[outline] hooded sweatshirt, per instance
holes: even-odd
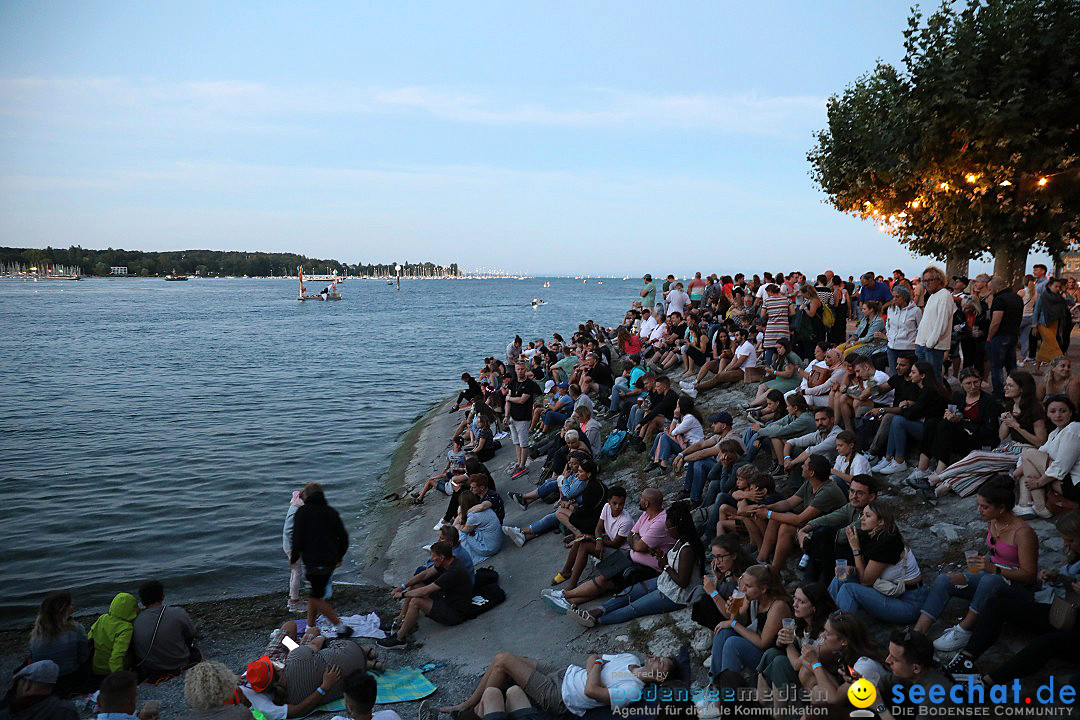
[[[115,671],[124,669],[126,657],[133,630],[133,621],[137,614],[137,602],[134,596],[124,591],[114,596],[107,614],[101,616],[91,627],[89,637],[95,647],[91,666],[95,675],[107,675]]]
[[[304,505],[299,508],[294,516],[290,561],[294,563],[302,559],[307,569],[316,568],[332,571],[345,555],[349,545],[349,536],[336,510],[329,506],[322,492],[314,492],[306,498]]]

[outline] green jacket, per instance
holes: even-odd
[[[762,427],[759,433],[759,438],[774,438],[785,440],[800,436],[814,431],[816,427],[813,412],[807,411],[796,417],[790,414],[785,416]]]
[[[116,595],[112,601],[108,613],[100,617],[91,627],[89,637],[94,646],[94,654],[92,660],[92,672],[97,675],[107,675],[114,671],[124,669],[129,645],[132,637],[133,626],[132,622],[136,616],[138,608],[136,598],[129,593],[121,592]]]

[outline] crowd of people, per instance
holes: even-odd
[[[487,357],[476,378],[469,372],[450,412],[460,412],[442,472],[422,482],[412,500],[422,504],[433,494],[448,502],[422,566],[390,591],[399,608],[374,648],[357,641],[332,604],[333,575],[349,548],[348,532],[317,483],[293,493],[282,533],[290,568],[288,610],[306,613],[306,631],[288,621],[240,677],[200,653],[193,624],[184,609],[166,604],[161,582],[147,581],[135,595],[120,592],[88,632],[73,620],[72,596],[60,591],[43,599],[26,655],[0,711],[14,718],[72,717],[65,697],[99,688],[98,710],[109,718],[154,717],[154,706],[135,711],[135,682],[162,682],[182,674],[190,718],[298,717],[343,696],[351,718],[371,718],[380,650],[408,649],[426,621],[451,626],[470,621],[491,558],[536,541],[551,547],[551,585],[536,590],[547,608],[585,629],[686,609],[713,634],[708,687],[802,688],[825,704],[840,705],[851,682],[862,677],[882,687],[970,678],[994,684],[1036,673],[1052,659],[1080,660],[1080,627],[1064,622],[1080,591],[1080,381],[1067,355],[1077,302],[1066,286],[1038,264],[1017,294],[1002,277],[950,278],[931,265],[917,278],[865,274],[857,281],[833,275],[696,276],[684,286],[671,275],[660,287],[646,274],[637,300],[616,328],[585,322],[570,337],[510,342],[503,358]],[[619,709],[647,683],[689,683],[685,658],[595,655],[567,668],[500,652],[468,699],[442,710],[469,717],[583,714],[595,707]],[[985,523],[984,541],[965,553],[963,572],[933,569],[913,549],[896,496],[900,484],[909,485],[919,506],[950,494],[973,498],[965,521]],[[621,452],[643,453],[645,487],[639,492],[605,481],[605,467]],[[975,668],[1008,624],[1024,630],[1022,651],[995,667]],[[1050,519],[1069,560],[1063,568],[1040,567],[1036,523]],[[703,413],[713,389],[746,386],[746,402]],[[506,516],[538,502],[552,507],[532,523],[514,525]],[[715,692],[701,699],[695,710],[703,720],[721,715]],[[514,456],[503,469],[488,467],[505,441]],[[873,641],[875,622],[896,626],[887,643]],[[950,607],[964,611],[955,624],[937,631]],[[318,618],[329,620],[333,640],[319,633]]]

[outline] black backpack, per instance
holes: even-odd
[[[492,566],[475,569],[474,588],[473,592],[474,602],[472,606],[472,618],[480,615],[500,604],[506,599],[506,594],[498,584],[499,574]],[[483,603],[478,605],[475,601],[476,597],[483,598]]]

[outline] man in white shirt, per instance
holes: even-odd
[[[657,327],[657,322],[650,308],[646,307],[642,309],[642,320],[639,329],[639,335],[643,340],[647,340],[652,332]]]
[[[737,329],[736,334],[736,341],[738,345],[734,351],[725,351],[718,363],[716,373],[713,377],[706,380],[699,379],[694,388],[683,386],[684,391],[695,395],[699,392],[711,389],[726,383],[737,383],[745,380],[745,371],[756,366],[758,361],[757,351],[753,343],[749,341],[748,334],[745,329]]]
[[[676,283],[673,289],[668,293],[667,298],[668,303],[667,310],[668,314],[676,313],[685,314],[685,310],[690,306],[691,301],[689,296],[684,290],[683,283]]]
[[[898,283],[892,289],[893,301],[886,310],[886,326],[888,371],[891,375],[896,373],[896,359],[901,353],[914,351],[916,337],[919,325],[924,312],[912,302],[910,289]]]
[[[614,712],[642,700],[645,683],[662,684],[679,669],[673,657],[649,657],[644,663],[634,655],[628,653],[609,655],[588,655],[584,667],[573,665],[564,668],[508,653],[498,653],[471,696],[459,705],[436,709],[442,713],[461,713],[477,707],[488,688],[502,688],[512,684],[520,686],[533,705],[544,714],[558,716],[567,713],[581,717],[590,709],[609,706]]]
[[[946,280],[944,272],[936,266],[929,266],[921,275],[927,299],[915,338],[915,352],[918,360],[929,362],[940,379],[945,355],[951,345],[952,321],[955,306],[952,296],[946,288]]]

